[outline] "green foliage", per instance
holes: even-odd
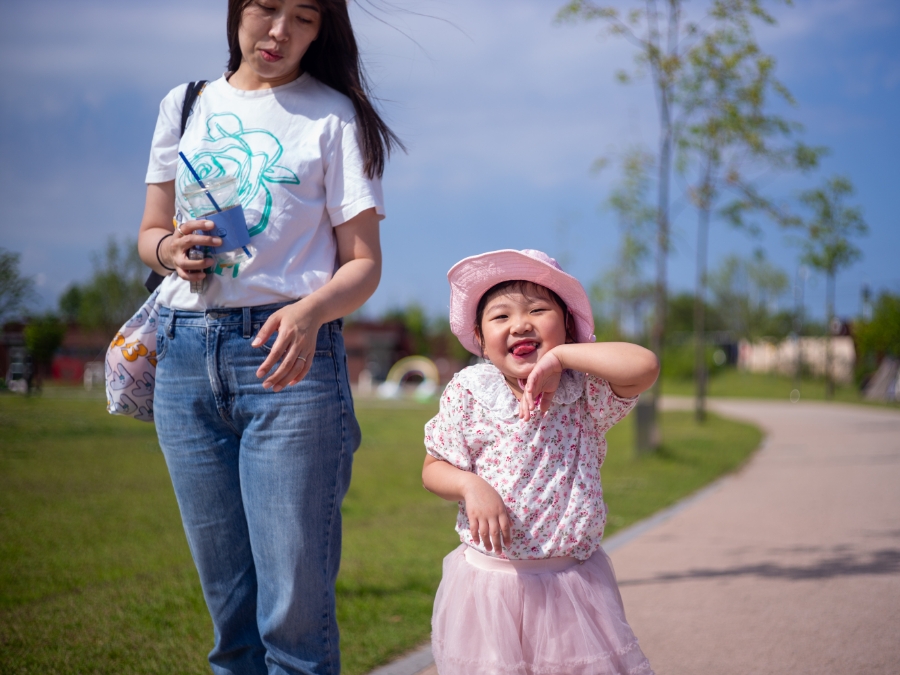
[[[762,212],[784,225],[793,223],[793,216],[762,193],[747,176],[758,175],[764,168],[768,177],[773,170],[808,170],[815,167],[823,149],[810,147],[792,138],[801,126],[770,110],[773,97],[792,105],[793,98],[785,86],[774,77],[775,60],[763,53],[756,42],[749,19],[752,15],[771,23],[771,16],[755,14],[748,3],[716,3],[711,13],[715,21],[687,56],[683,72],[674,90],[682,110],[677,134],[679,151],[678,166],[683,173],[695,176],[688,193],[698,210],[708,212],[714,208],[724,189],[728,189],[735,199],[721,211],[732,224],[758,233],[758,226],[747,218],[750,213]]]
[[[52,315],[46,315],[42,317],[30,319],[24,330],[25,344],[35,364],[49,369],[56,352],[62,344],[66,331],[64,324],[56,317]]]
[[[206,655],[212,645],[212,629],[185,539],[167,471],[151,425],[106,415],[102,401],[53,398],[28,399],[0,396],[0,537],[0,673],[113,673],[130,674],[209,673]],[[425,641],[430,629],[431,604],[441,573],[441,558],[458,543],[454,528],[456,507],[421,488],[422,426],[435,412],[435,406],[364,403],[357,405],[364,441],[354,460],[353,482],[343,506],[344,550],[337,592],[343,662],[346,675],[359,675]],[[635,461],[630,452],[633,423],[627,420],[611,429],[603,480],[610,513],[607,530],[610,534],[669,505],[743,462],[760,441],[760,432],[751,426],[712,417],[707,425],[698,428],[686,413],[663,413],[662,424],[666,442],[658,454]]]
[[[787,402],[791,400],[791,392],[797,388],[800,393],[800,401],[826,401],[826,386],[824,378],[816,378],[805,375],[799,382],[793,376],[781,375],[773,373],[751,373],[727,366],[715,373],[708,381],[708,396],[717,397],[780,400]],[[884,403],[871,403],[862,399],[858,387],[851,385],[838,384],[835,388],[834,400],[839,402],[880,406]],[[664,388],[668,395],[677,396],[689,396],[694,394],[694,385],[690,380],[669,378],[664,381]],[[887,405],[898,407],[898,403],[891,403]]]
[[[864,359],[871,355],[876,361],[886,355],[900,358],[900,295],[887,292],[882,292],[874,304],[873,313],[871,320],[858,322],[854,327],[860,360]]]
[[[699,181],[694,184],[691,197],[706,212],[704,230],[721,180],[737,188],[741,196],[732,206],[729,217],[736,221],[743,221],[747,212],[763,208],[776,217],[788,218],[737,171],[739,152],[728,154],[724,150],[738,146],[772,162],[776,156],[782,161],[791,160],[796,167],[809,168],[818,158],[819,150],[801,145],[776,151],[763,141],[786,131],[791,127],[775,116],[761,114],[769,89],[789,99],[788,91],[772,77],[773,59],[761,54],[752,37],[751,22],[775,23],[763,0],[713,0],[690,19],[686,19],[685,0],[651,1],[632,0],[627,8],[585,0],[571,0],[558,9],[557,21],[599,21],[610,35],[624,38],[634,47],[635,71],[616,74],[621,83],[649,74],[654,92],[659,122],[659,145],[654,161],[658,174],[656,213],[654,307],[650,346],[661,358],[667,318],[667,260],[670,249],[670,204],[669,187],[674,147],[681,149],[683,168],[694,161],[688,154],[699,153]],[[705,277],[705,259],[697,274],[701,282]],[[703,305],[698,305],[698,319]],[[682,142],[681,133],[689,136]]]
[[[404,325],[410,337],[413,354],[425,355],[430,353],[429,344],[429,325],[428,318],[422,306],[412,302],[407,307],[388,311],[382,318],[386,321],[396,321]]]
[[[645,276],[645,269],[651,254],[651,246],[647,243],[653,240],[653,229],[656,212],[650,203],[649,194],[651,186],[649,174],[653,166],[653,157],[642,148],[636,147],[626,152],[621,162],[621,179],[611,193],[606,205],[616,214],[622,236],[615,264],[604,274],[601,280],[595,287],[592,294],[601,314],[609,316],[613,333],[619,336],[625,334],[624,324],[628,320],[641,334],[646,311],[653,299],[654,286]]]
[[[30,302],[34,300],[35,294],[32,279],[22,276],[19,267],[20,254],[0,248],[0,326],[7,321],[15,317],[26,309]]]
[[[861,257],[861,251],[850,239],[866,234],[868,228],[859,208],[845,205],[845,199],[853,194],[853,185],[847,177],[835,176],[826,181],[822,187],[802,192],[800,196],[801,201],[814,213],[804,226],[805,231],[802,260],[814,268],[824,273],[826,277],[826,325],[830,325],[834,314],[834,303],[836,276],[840,270],[849,266]],[[833,392],[834,384],[830,377],[831,349],[829,340],[826,344],[825,367],[829,395]]]
[[[685,292],[670,296],[668,303],[667,332],[667,341],[677,343],[685,342],[694,333],[694,294]],[[705,308],[706,317],[705,330],[710,331],[724,330],[726,327],[720,318],[717,308],[707,302]]]
[[[849,266],[859,259],[861,251],[850,239],[867,234],[868,229],[859,207],[845,205],[845,200],[854,194],[852,182],[845,176],[833,176],[825,182],[823,186],[802,192],[800,199],[814,213],[805,225],[805,237],[803,243],[803,261],[815,269],[833,278],[840,270]]]
[[[668,344],[666,348],[666,359],[662,362],[661,377],[666,379],[690,381],[694,378],[696,369],[695,348],[693,342],[687,341],[679,343]],[[721,370],[724,366],[715,364],[714,355],[718,348],[712,344],[705,348],[705,356],[706,372],[711,375]]]
[[[134,314],[147,298],[147,291],[143,284],[148,272],[139,257],[136,241],[126,240],[121,244],[112,236],[108,241],[104,251],[92,253],[93,274],[85,284],[70,286],[60,299],[60,309],[65,317],[75,317],[84,328],[102,330],[108,333],[113,333]]]
[[[58,302],[58,306],[60,314],[63,320],[67,322],[74,323],[78,321],[84,294],[81,287],[76,284],[72,284],[62,294]]]
[[[785,337],[791,332],[793,315],[788,312],[775,313],[772,308],[789,288],[788,276],[783,270],[769,262],[762,250],[757,250],[751,258],[743,258],[733,255],[726,257],[717,269],[710,274],[709,284],[714,300],[714,305],[721,322],[721,328],[730,331],[735,337],[751,340],[763,337]]]

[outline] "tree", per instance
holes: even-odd
[[[820,187],[802,192],[800,198],[801,202],[813,211],[813,216],[804,224],[803,262],[826,275],[826,325],[830,327],[834,319],[834,305],[835,279],[839,271],[851,265],[862,256],[861,250],[851,242],[852,238],[866,234],[868,229],[859,207],[845,205],[845,200],[854,193],[852,182],[845,176],[833,176]],[[825,372],[826,376],[826,398],[833,399],[834,385],[831,370],[832,349],[830,335],[827,335]]]
[[[390,310],[384,314],[383,321],[396,321],[404,325],[410,339],[410,348],[415,355],[430,355],[429,342],[429,321],[422,306],[414,302],[405,307]]]
[[[57,317],[48,314],[44,316],[30,319],[24,330],[25,344],[36,370],[38,386],[40,390],[44,376],[51,367],[53,358],[63,341],[66,330],[64,325]]]
[[[102,330],[112,335],[124,322],[128,320],[147,298],[147,291],[143,284],[148,271],[139,258],[136,242],[127,240],[122,245],[112,236],[108,241],[104,251],[92,253],[93,273],[88,282],[80,286],[70,287],[59,301],[64,314],[72,315],[76,304],[78,321],[85,328]]]
[[[653,296],[653,286],[644,280],[643,272],[651,251],[647,242],[651,239],[655,213],[648,199],[650,184],[649,172],[653,169],[653,157],[642,148],[634,148],[626,153],[622,161],[622,178],[609,197],[607,204],[616,213],[622,237],[615,265],[605,274],[603,287],[610,289],[608,294],[612,305],[612,319],[617,336],[624,335],[625,314],[629,316],[632,326],[640,326],[644,313],[644,309]]]
[[[78,321],[83,299],[83,293],[81,287],[76,284],[71,284],[60,297],[58,304],[60,314],[63,320],[70,323],[74,323]]]
[[[0,247],[0,326],[25,310],[30,303],[34,300],[35,294],[32,280],[27,277],[23,277],[19,269],[20,254]]]
[[[773,304],[788,291],[789,279],[785,272],[768,261],[762,250],[757,250],[750,259],[737,256],[729,256],[709,275],[708,284],[713,296],[715,311],[724,328],[736,337],[750,340],[766,336],[784,337],[790,330],[792,316],[773,313]]]
[[[701,422],[705,419],[705,403],[707,376],[704,311],[706,291],[707,245],[712,214],[725,189],[735,190],[738,207],[724,210],[740,225],[748,210],[763,210],[770,214],[779,212],[778,208],[751,183],[747,174],[783,169],[809,170],[817,164],[820,150],[790,139],[799,126],[768,110],[770,97],[775,94],[790,104],[793,100],[784,85],[774,78],[774,60],[761,52],[755,41],[750,23],[745,17],[728,17],[708,32],[690,53],[677,92],[684,114],[678,136],[678,164],[681,171],[694,177],[689,190],[690,197],[698,213],[695,318],[695,351],[696,419]],[[756,15],[766,23],[774,23],[774,19],[764,11]],[[753,201],[748,203],[747,194],[753,195]]]
[[[633,9],[625,13],[613,6],[597,4],[591,0],[572,0],[559,9],[557,20],[603,21],[611,35],[624,38],[634,46],[638,77],[648,70],[657,104],[659,133],[656,157],[657,187],[655,247],[656,265],[653,324],[651,332],[650,347],[663,362],[667,293],[667,265],[670,235],[670,179],[680,109],[677,91],[687,59],[709,30],[708,25],[738,24],[752,18],[769,16],[762,8],[763,0],[712,0],[705,15],[698,22],[683,19],[684,0],[633,0]],[[646,437],[658,439],[659,435],[656,431],[656,406],[662,389],[658,380],[653,388],[650,409],[644,413],[655,430]],[[631,80],[632,76],[621,71],[618,76],[623,83]],[[779,0],[789,4],[791,0]]]

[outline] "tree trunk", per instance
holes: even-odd
[[[662,365],[664,358],[664,343],[667,303],[667,262],[669,238],[669,185],[673,139],[670,105],[672,85],[659,62],[654,67],[654,89],[657,99],[660,126],[659,167],[657,218],[657,244],[656,277],[654,297],[654,317],[650,339],[650,346]],[[637,406],[644,409],[636,415],[637,430],[635,451],[638,455],[656,450],[660,443],[660,434],[657,419],[657,411],[662,392],[659,378],[649,392],[642,397]],[[662,45],[659,34],[654,30],[655,37],[650,38],[659,54],[673,55],[678,53],[681,0],[670,0],[667,4],[666,46]]]
[[[825,394],[826,400],[832,400],[834,397],[834,383],[832,371],[832,332],[831,328],[834,317],[834,308],[835,276],[834,272],[828,272],[826,279],[826,333],[825,366],[825,381],[826,385]]]
[[[657,225],[656,277],[654,296],[654,313],[650,339],[650,347],[662,364],[663,359],[667,296],[667,264],[669,229],[668,214],[669,192],[669,178],[671,170],[671,157],[672,135],[668,98],[666,92],[660,92],[660,116],[661,132],[659,162]],[[645,401],[643,413],[635,416],[639,426],[636,436],[636,454],[640,455],[657,450],[660,440],[657,417],[658,402],[662,394],[660,378],[657,380]]]
[[[709,200],[710,188],[707,180],[703,188],[703,202],[699,212],[697,240],[696,285],[694,304],[695,369],[695,418],[698,423],[703,423],[706,418],[706,398],[707,378],[706,355],[705,322],[705,303],[707,252],[707,246],[710,215],[710,205]]]

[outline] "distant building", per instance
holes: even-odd
[[[53,360],[51,368],[51,376],[53,380],[69,383],[80,383],[84,381],[85,370],[91,364],[104,362],[107,349],[113,336],[101,331],[93,330],[87,331],[75,324],[71,324],[67,326],[67,331],[62,345]]]
[[[384,381],[392,366],[403,357],[416,355],[411,334],[402,322],[394,320],[387,321],[350,321],[346,323],[343,332],[348,359],[348,368],[351,385],[356,389],[362,381],[362,389],[367,390],[369,385]],[[431,357],[437,367],[440,377],[440,384],[444,384],[468,363],[447,355],[448,349],[440,337],[432,341],[428,353],[420,355]]]
[[[350,321],[345,324],[343,334],[348,361],[348,373],[352,387],[358,385],[361,374],[365,371],[370,381],[384,381],[392,365],[401,358],[412,355],[410,335],[404,325],[397,321],[382,322],[370,321]]]
[[[739,343],[738,358],[738,367],[743,370],[759,373],[778,373],[784,375],[794,375],[800,363],[802,369],[816,376],[823,376],[825,372],[826,352],[827,339],[831,341],[831,374],[834,381],[848,384],[852,382],[856,357],[853,339],[845,334],[828,338],[824,337],[804,337],[797,339],[788,339],[778,342],[758,341],[753,343],[743,340]]]

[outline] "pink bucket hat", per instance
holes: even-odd
[[[483,294],[497,284],[507,281],[524,280],[549,288],[560,296],[574,317],[577,342],[591,342],[595,341],[593,315],[589,299],[581,283],[575,278],[562,270],[556,260],[542,252],[531,249],[518,250],[506,249],[468,257],[459,262],[448,271],[448,278],[451,287],[450,308],[450,328],[465,348],[476,355],[481,356],[481,346],[475,334],[476,309]]]

